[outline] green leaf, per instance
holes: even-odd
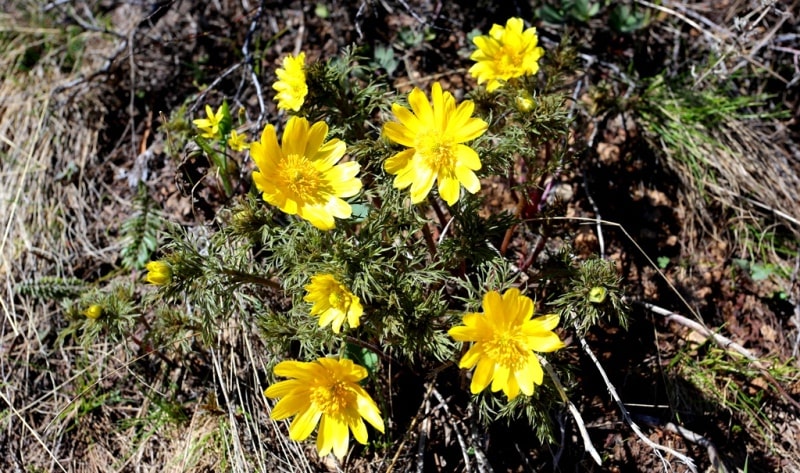
[[[755,281],[761,281],[767,279],[775,273],[775,267],[773,264],[765,263],[767,264],[753,263],[750,266],[751,278]]]
[[[232,128],[232,119],[230,113],[229,107],[227,101],[223,101],[223,102],[220,108],[223,116],[220,125],[220,142],[224,145],[226,139],[229,135]]]
[[[357,364],[361,365],[369,372],[371,376],[377,373],[379,362],[379,358],[377,354],[368,349],[351,343],[347,343],[346,350],[346,357],[352,360]]]

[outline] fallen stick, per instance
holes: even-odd
[[[675,450],[652,441],[643,433],[641,429],[632,419],[613,385],[610,381],[604,369],[583,337],[577,336],[584,351],[589,357],[595,365],[603,380],[606,385],[608,392],[617,404],[620,410],[624,420],[631,428],[636,435],[646,444],[651,447],[662,463],[667,471],[670,469],[668,464],[661,452],[665,452],[670,454],[685,464],[693,473],[698,473],[693,460],[689,457]]]

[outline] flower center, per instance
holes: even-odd
[[[423,133],[417,140],[416,150],[423,158],[425,163],[435,172],[441,172],[453,169],[455,166],[455,161],[454,146],[451,140],[442,137],[440,133],[431,130]]]
[[[286,189],[298,200],[314,202],[323,201],[326,188],[326,183],[315,167],[305,156],[296,154],[291,154],[286,157],[283,167],[280,171],[280,177]]]
[[[497,62],[497,74],[505,78],[509,78],[516,77],[523,74],[521,70],[524,62],[525,56],[524,52],[508,46],[509,45],[504,45],[498,61]]]
[[[346,297],[343,293],[340,287],[337,287],[332,290],[329,296],[329,304],[333,307],[340,310],[344,309],[345,305],[347,302]]]
[[[485,341],[484,349],[487,356],[503,366],[508,367],[510,371],[515,371],[523,366],[529,352],[525,347],[518,339],[519,335],[511,332],[503,331],[499,331],[494,333],[491,339]]]
[[[311,389],[310,398],[311,402],[317,405],[324,414],[332,416],[339,416],[344,413],[347,407],[355,403],[355,394],[347,387],[345,383],[339,380],[334,380],[331,384],[318,386]]]

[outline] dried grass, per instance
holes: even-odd
[[[797,1],[791,6],[776,2],[737,1],[723,4],[670,1],[657,8],[673,21],[659,25],[663,43],[674,44],[671,75],[682,68],[676,57],[689,58],[690,64],[700,64],[701,68],[691,70],[691,90],[697,93],[707,90],[738,88],[731,93],[754,97],[753,106],[722,118],[717,124],[683,123],[681,99],[668,94],[659,96],[656,107],[673,100],[673,107],[661,117],[673,130],[684,127],[681,138],[670,141],[663,136],[654,136],[657,147],[665,153],[667,166],[682,180],[682,206],[686,215],[687,251],[692,252],[704,236],[733,240],[740,256],[758,258],[773,253],[771,262],[780,264],[782,258],[771,250],[758,255],[753,251],[754,241],[777,224],[795,238],[800,238],[800,201],[796,198],[800,185],[800,151],[786,126],[787,113],[776,112],[782,105],[778,97],[766,97],[765,77],[788,86],[800,78],[800,71],[788,69],[783,30],[792,29],[791,12],[797,8]],[[695,41],[686,42],[682,39],[687,29],[697,36]],[[764,97],[761,106],[755,97]],[[720,215],[726,216],[727,221],[720,222]],[[640,0],[641,5],[653,5]]]
[[[257,337],[241,330],[244,324],[233,326],[219,345],[229,347],[214,354],[214,376],[201,379],[207,385],[192,389],[196,399],[183,399],[191,412],[186,422],[169,419],[154,400],[167,399],[170,388],[165,382],[176,373],[144,380],[137,365],[148,360],[132,357],[136,347],[99,342],[89,346],[57,343],[56,336],[67,323],[57,300],[23,296],[16,291],[18,285],[45,276],[82,278],[89,284],[102,273],[101,265],[115,265],[121,247],[114,233],[132,209],[133,189],[109,182],[108,177],[122,178],[107,156],[98,155],[106,115],[121,112],[108,110],[104,101],[109,85],[93,78],[125,49],[124,34],[85,30],[80,33],[85,49],[73,68],[63,68],[64,47],[70,34],[62,28],[41,27],[27,20],[39,14],[41,5],[31,4],[17,8],[18,15],[0,14],[0,71],[5,71],[0,86],[0,187],[2,235],[0,242],[0,277],[2,296],[0,398],[6,406],[0,419],[0,471],[63,471],[96,472],[121,471],[234,471],[313,471],[299,446],[288,441],[278,425],[268,418],[269,409],[257,373],[267,362],[251,347]],[[223,413],[213,413],[202,408],[203,394],[214,390],[225,394]],[[134,27],[145,12],[123,5],[128,26]],[[134,147],[122,141],[114,152],[131,153]],[[31,65],[21,66],[33,54],[41,54]],[[189,374],[190,384],[200,384],[196,376]],[[132,282],[133,275],[122,275],[120,280]]]

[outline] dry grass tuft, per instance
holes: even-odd
[[[682,181],[682,205],[686,214],[687,249],[693,252],[703,235],[733,240],[740,256],[780,264],[787,255],[775,255],[775,248],[761,249],[758,241],[777,227],[788,236],[800,237],[800,201],[796,196],[800,183],[800,153],[787,126],[789,117],[779,100],[800,77],[798,70],[790,67],[790,51],[784,45],[793,26],[791,8],[778,2],[731,2],[721,6],[670,1],[658,6],[639,1],[658,10],[666,21],[657,25],[663,44],[673,44],[671,77],[651,88],[655,116],[646,116],[655,146],[664,152],[666,164]],[[696,36],[696,41],[682,44],[687,31]],[[681,56],[691,65],[691,71],[676,61]],[[687,77],[678,80],[681,69]],[[771,81],[772,89],[764,88]]]

